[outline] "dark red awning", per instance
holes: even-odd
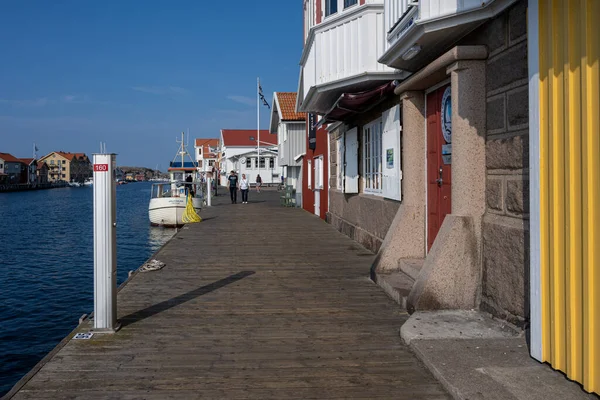
[[[330,110],[326,113],[317,126],[327,123],[345,120],[353,114],[360,114],[368,111],[380,103],[393,93],[396,84],[395,80],[370,90],[354,93],[343,93],[338,99]]]

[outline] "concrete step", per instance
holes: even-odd
[[[373,279],[391,298],[404,308],[407,306],[407,298],[414,283],[413,279],[401,271],[392,271],[394,272],[378,273],[374,273]]]
[[[399,269],[415,281],[416,281],[424,264],[425,260],[423,259],[400,259],[398,262]]]

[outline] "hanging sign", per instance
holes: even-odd
[[[442,133],[444,138],[447,143],[451,143],[452,128],[451,123],[452,112],[451,99],[451,88],[449,85],[445,90],[443,94],[441,105],[441,117]]]
[[[388,148],[390,149],[386,149],[386,165],[387,169],[393,169],[394,167],[394,149],[392,148]]]
[[[308,115],[308,141],[309,149],[314,150],[316,149],[316,133],[317,129],[315,125],[316,125],[317,121],[316,120],[317,118],[316,114],[310,113]]]

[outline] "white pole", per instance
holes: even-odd
[[[207,206],[209,206],[210,207],[212,205],[211,202],[212,195],[211,184],[212,179],[209,176],[206,180],[207,188],[207,192],[206,190],[207,196]]]
[[[260,175],[260,81],[258,77],[257,79],[257,156],[258,154],[257,161],[257,175]]]
[[[93,215],[94,221],[94,332],[101,333],[113,333],[121,327],[117,324],[116,280],[117,261],[116,244],[116,185],[113,176],[116,160],[116,154],[93,154],[93,175],[94,183],[93,187],[94,203]]]

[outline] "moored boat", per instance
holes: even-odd
[[[149,217],[151,225],[155,226],[174,227],[180,227],[184,225],[184,217],[188,204],[188,200],[192,202],[193,209],[197,214],[201,209],[203,201],[201,182],[197,178],[197,164],[192,160],[187,151],[184,142],[184,135],[182,132],[182,138],[179,149],[168,170],[170,178],[169,182],[163,182],[153,183],[151,193],[151,197],[149,205]],[[185,162],[185,156],[189,156],[190,162]]]

